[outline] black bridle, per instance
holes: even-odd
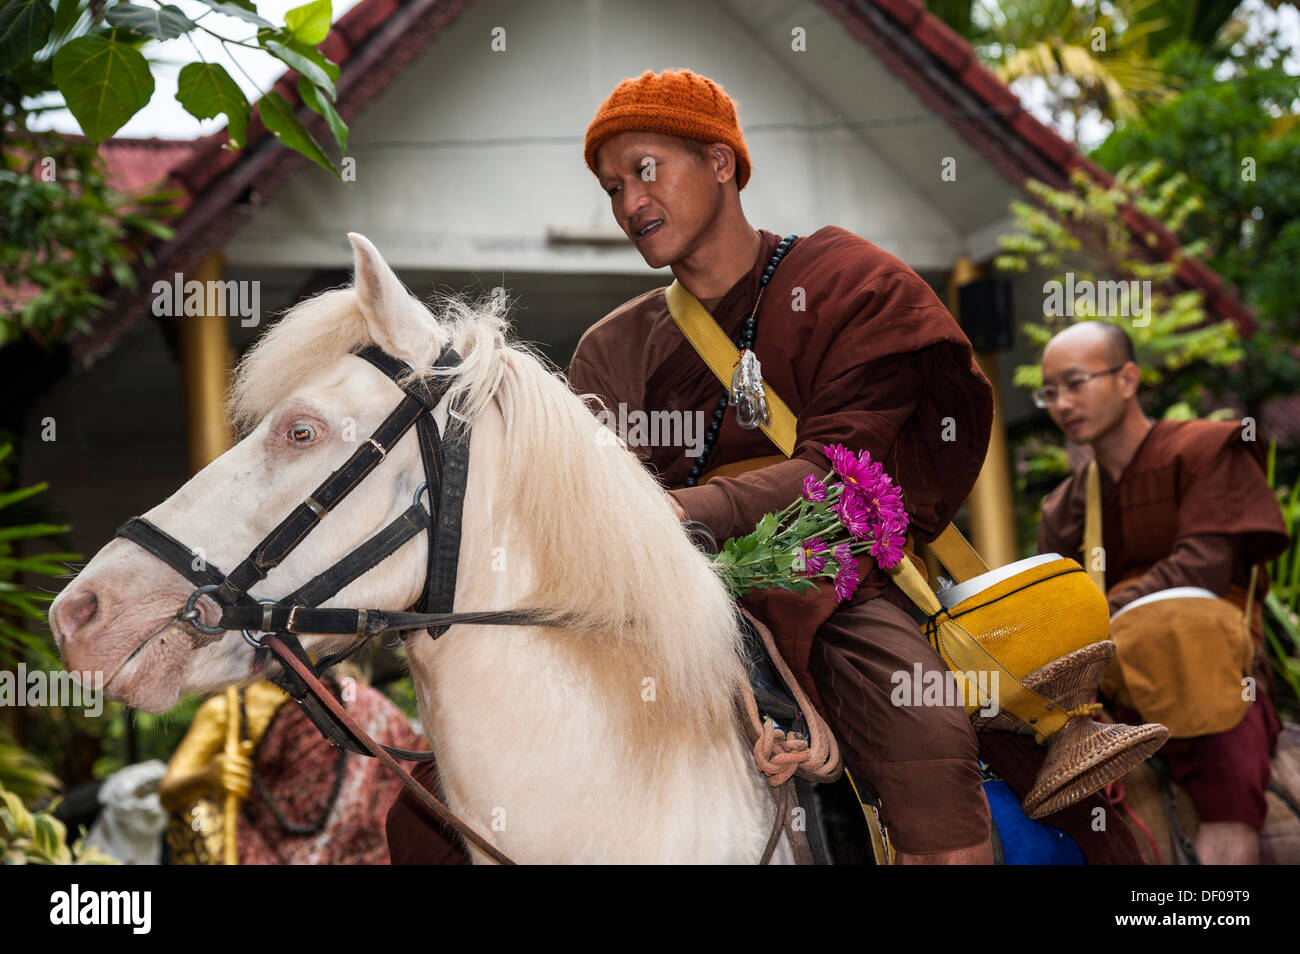
[[[196,587],[177,619],[212,637],[240,629],[260,661],[281,644],[318,678],[325,670],[357,652],[368,637],[391,631],[426,629],[435,640],[456,622],[507,625],[565,625],[565,616],[531,609],[453,613],[469,455],[469,427],[459,427],[444,440],[432,415],[451,384],[448,376],[440,375],[428,380],[406,377],[411,368],[373,345],[354,353],[381,371],[404,391],[403,399],[363,444],[253,549],[249,556],[228,574],[197,558],[196,552],[146,519],[133,516],[115,534],[132,541],[190,580]],[[414,425],[417,433],[425,478],[410,507],[339,561],[279,601],[256,600],[247,592],[288,556],[336,505],[375,469]],[[422,531],[430,534],[424,593],[405,613],[374,609],[319,608],[320,604],[387,558]],[[291,695],[330,741],[360,754],[371,755],[369,748],[317,698],[290,665],[271,680]],[[352,646],[312,664],[297,638],[298,634],[361,636]],[[223,609],[217,625],[203,624],[197,602],[206,594]],[[433,754],[380,746],[392,755],[408,761],[430,761]],[[462,359],[449,345],[440,355],[435,367],[455,367]],[[433,511],[426,511],[420,500],[427,488]],[[257,639],[251,632],[274,634],[277,640]]]

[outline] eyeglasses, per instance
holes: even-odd
[[[1072,396],[1078,395],[1086,383],[1097,377],[1115,373],[1124,368],[1123,364],[1105,370],[1074,376],[1064,382],[1065,389]],[[1036,407],[1045,409],[1052,407],[1058,399],[1059,393],[1057,388],[1051,385],[1039,388],[1031,393]]]

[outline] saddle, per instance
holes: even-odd
[[[1187,791],[1171,778],[1169,767],[1157,753],[1111,785],[1109,796],[1131,833],[1146,864],[1200,865],[1194,846],[1199,824],[1197,812]],[[1272,777],[1266,793],[1267,812],[1260,831],[1260,865],[1300,865],[1300,725],[1285,721],[1272,762]]]

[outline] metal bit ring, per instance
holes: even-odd
[[[215,591],[220,588],[220,584],[208,584],[196,588],[188,599],[184,610],[178,614],[177,619],[183,621],[188,622],[201,632],[211,635],[216,635],[226,632],[225,628],[221,626],[208,626],[201,621],[201,613],[196,604],[199,598]]]

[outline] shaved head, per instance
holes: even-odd
[[[1071,441],[1089,443],[1139,426],[1144,419],[1137,398],[1140,377],[1131,340],[1122,327],[1102,321],[1092,320],[1075,323],[1053,337],[1044,350],[1042,358],[1042,387],[1037,394],[1047,407],[1049,415]]]
[[[1136,354],[1130,337],[1120,326],[1106,322],[1093,320],[1075,323],[1052,338],[1044,352],[1044,360],[1048,350],[1055,349],[1066,352],[1071,356],[1089,354],[1103,357],[1109,366],[1117,365],[1132,361],[1136,363]]]

